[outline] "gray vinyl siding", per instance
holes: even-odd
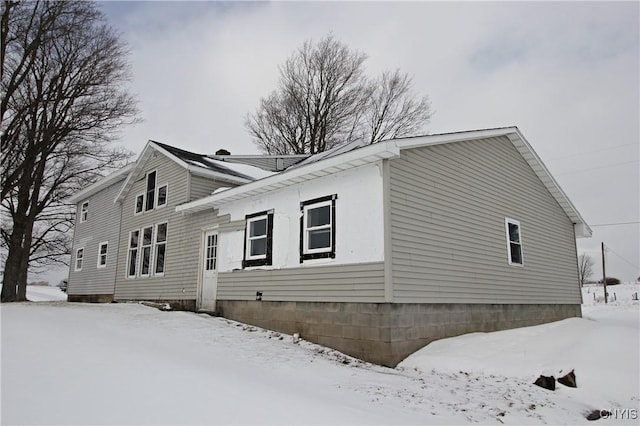
[[[390,161],[391,272],[393,285],[393,301],[400,303],[531,303],[581,304],[577,274],[575,240],[571,221],[506,137],[402,150],[401,158]],[[508,265],[505,217],[520,221],[524,266]]]
[[[228,183],[196,175],[191,175],[190,190],[190,201],[206,197],[211,195],[214,190],[221,187],[230,187],[235,185]]]
[[[194,180],[187,170],[163,155],[159,155],[149,160],[144,169],[145,173],[153,170],[157,170],[157,185],[168,184],[167,206],[134,215],[134,205],[136,196],[144,192],[146,185],[146,173],[142,178],[135,182],[123,202],[122,227],[115,300],[195,300],[197,295],[199,260],[201,245],[202,229],[216,224],[216,212],[209,210],[189,215],[175,212],[175,206],[191,200],[190,191]],[[167,222],[167,241],[165,257],[165,273],[161,276],[154,276],[155,259],[152,254],[150,277],[127,278],[129,233],[134,230]],[[216,188],[213,182],[211,191]],[[155,227],[153,238],[155,241]]]
[[[222,300],[255,300],[257,291],[262,291],[264,301],[344,302],[384,302],[384,262],[306,267],[269,270],[264,269],[227,272],[218,274],[217,299]]]
[[[113,294],[116,275],[117,254],[119,239],[120,206],[114,201],[121,188],[124,179],[124,175],[122,179],[86,199],[79,202],[77,206],[68,287],[68,294],[73,295]],[[107,261],[106,268],[97,268],[99,245],[103,242],[108,242]],[[81,271],[75,271],[76,253],[77,248],[84,248],[83,266]],[[80,223],[80,212],[81,206],[85,201],[89,201],[88,216],[86,221]]]

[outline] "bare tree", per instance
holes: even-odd
[[[245,125],[258,147],[264,152],[270,154],[297,154],[322,152],[340,143],[360,138],[372,143],[388,138],[411,135],[421,132],[431,116],[430,103],[426,97],[419,98],[412,93],[412,79],[398,71],[383,73],[378,79],[370,80],[364,75],[363,67],[367,56],[351,49],[330,35],[315,44],[308,40],[287,59],[279,69],[280,79],[278,88],[261,101],[255,113],[246,115]]]
[[[120,166],[130,153],[110,146],[120,126],[136,121],[136,101],[126,90],[125,85],[130,79],[126,47],[92,2],[5,2],[2,6],[2,85],[4,96],[2,100],[2,215],[1,242],[6,255],[1,298],[3,302],[26,300],[27,272],[31,269],[54,263],[64,263],[70,250],[69,232],[72,227],[73,209],[64,202],[74,192],[98,179],[104,171]]]
[[[592,257],[585,253],[581,253],[578,258],[578,268],[579,278],[581,286],[584,286],[585,281],[589,280],[593,273],[593,267],[596,265]]]

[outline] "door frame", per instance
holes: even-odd
[[[214,226],[214,227],[202,229],[201,236],[201,241],[198,260],[199,263],[198,270],[196,304],[196,311],[202,310],[202,305],[204,281],[204,277],[206,257],[206,252],[207,236],[211,234],[217,235],[216,247],[217,245],[216,254],[216,280],[217,282],[218,268],[219,264],[218,260],[218,256],[220,244],[220,234],[218,225]],[[217,283],[216,285],[216,294],[217,292]]]

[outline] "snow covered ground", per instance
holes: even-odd
[[[364,363],[323,347],[306,342],[294,344],[291,337],[218,318],[186,312],[165,312],[138,304],[73,304],[62,301],[2,305],[1,424],[465,424],[586,424],[585,414],[594,409],[608,409],[613,416],[596,421],[603,424],[636,424],[640,400],[638,361],[640,316],[638,302],[618,297],[619,303],[583,305],[584,318],[569,319],[551,324],[492,333],[476,333],[432,343],[405,360],[396,370]],[[558,385],[554,393],[531,384],[540,373],[561,374],[575,368],[578,389]],[[57,289],[38,290],[40,300],[47,296],[66,299]],[[618,293],[638,291],[637,284],[626,288],[615,286]],[[29,288],[28,297],[34,301],[33,288]]]

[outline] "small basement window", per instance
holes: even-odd
[[[335,208],[337,195],[333,195],[303,202],[301,204],[302,215],[301,220],[301,245],[300,249],[301,262],[305,260],[319,258],[335,258]]]
[[[243,263],[243,267],[259,266],[272,264],[273,211],[266,211],[246,216],[245,239],[245,253]]]
[[[520,223],[514,219],[505,218],[507,244],[508,260],[510,265],[516,265],[523,266],[522,244]]]

